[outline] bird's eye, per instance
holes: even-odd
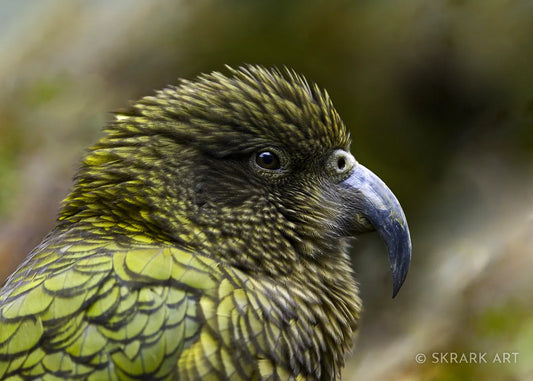
[[[264,169],[273,170],[275,170],[280,169],[281,165],[280,166],[280,161],[277,155],[274,153],[270,151],[260,151],[256,156],[256,157],[255,161],[258,166]]]

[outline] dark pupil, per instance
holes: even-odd
[[[279,168],[279,165],[277,157],[272,153],[270,152],[263,152],[258,155],[258,164],[262,167],[268,169],[275,169]]]
[[[268,166],[270,166],[274,161],[274,157],[271,153],[267,152],[265,152],[260,154],[260,158],[262,163]]]

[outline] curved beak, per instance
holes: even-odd
[[[405,215],[396,197],[382,180],[364,166],[357,164],[349,177],[340,184],[344,188],[357,192],[355,199],[354,197],[356,213],[355,219],[358,231],[371,230],[375,229],[385,242],[388,250],[393,282],[393,298],[397,295],[407,275],[410,264],[411,254],[411,242],[409,230]]]

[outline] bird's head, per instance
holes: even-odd
[[[128,111],[117,113],[116,119],[107,129],[105,135],[90,151],[78,173],[73,191],[66,201],[59,218],[65,226],[87,222],[112,234],[143,235],[151,239],[177,244],[207,253],[244,270],[274,274],[291,271],[291,264],[306,261],[332,263],[344,254],[346,237],[377,229],[388,247],[395,295],[403,283],[409,267],[411,246],[408,228],[403,211],[394,195],[380,179],[356,160],[349,150],[350,137],[328,94],[291,71],[268,70],[256,65],[231,70],[231,76],[214,73],[164,89],[134,104]]]

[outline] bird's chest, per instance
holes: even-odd
[[[356,312],[350,313],[346,306],[335,307],[332,300],[325,300],[327,295],[309,289],[299,288],[292,284],[269,282],[246,278],[241,283],[238,274],[236,279],[222,281],[214,298],[204,298],[199,301],[200,311],[199,315],[205,318],[206,324],[200,331],[195,351],[201,350],[219,362],[221,367],[226,374],[239,374],[245,379],[269,379],[276,374],[281,379],[295,379],[299,376],[308,379],[336,379],[346,351],[351,348],[357,317]],[[217,348],[210,351],[207,343],[217,343]]]

